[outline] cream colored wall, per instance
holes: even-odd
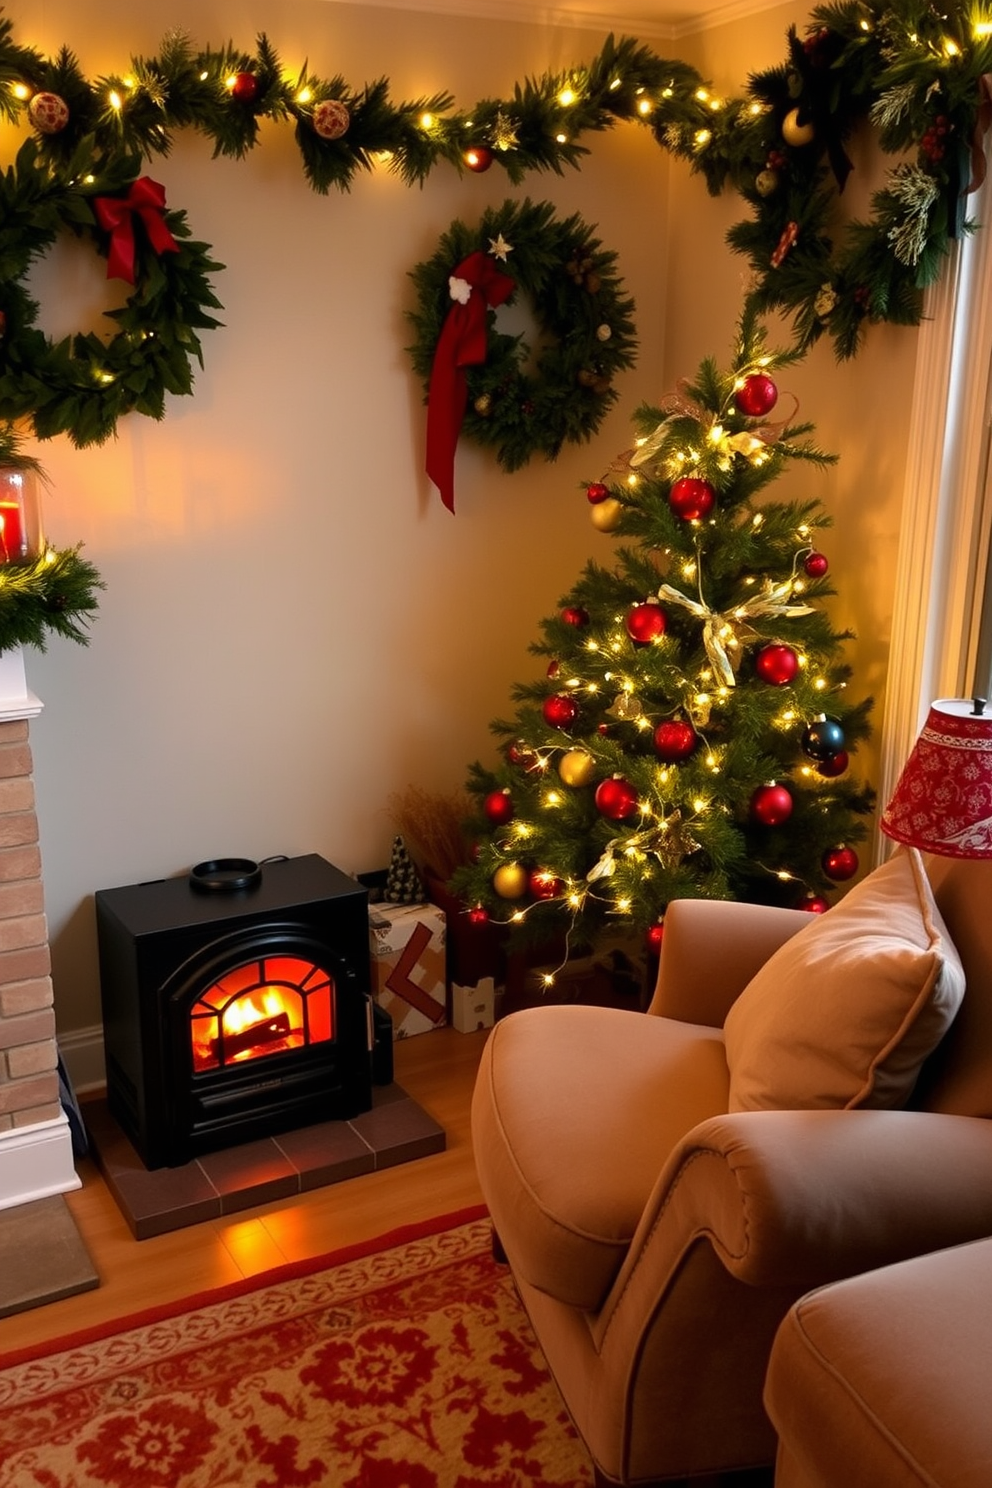
[[[508,711],[510,683],[535,671],[527,646],[591,552],[606,557],[609,541],[592,530],[582,489],[629,440],[629,413],[659,390],[665,310],[666,156],[633,124],[594,139],[586,167],[562,178],[534,176],[513,190],[497,168],[480,177],[439,168],[420,191],[378,172],[325,199],[308,190],[289,129],[266,126],[263,145],[243,162],[211,160],[209,144],[189,134],[149,170],[227,268],[216,280],[225,329],[204,335],[205,364],[192,399],[172,399],[162,424],[131,415],[106,447],[75,451],[63,437],[39,448],[50,478],[48,533],[59,546],[80,542],[108,583],[88,650],[56,639],[46,654],[28,653],[29,684],[46,705],[31,731],[60,1031],[81,1030],[100,1021],[92,898],[96,889],[174,874],[209,856],[319,852],[348,871],[384,865],[393,831],[385,803],[410,783],[445,792],[461,784],[469,760],[491,750],[488,719]],[[448,515],[422,475],[424,408],[405,355],[410,268],[431,254],[454,216],[473,221],[487,204],[528,194],[596,224],[638,306],[641,360],[621,383],[622,400],[593,442],[509,477],[476,448],[458,454],[457,516]],[[186,28],[198,44],[251,46],[264,29],[289,71],[342,72],[354,86],[387,75],[397,101],[450,88],[462,108],[485,96],[509,96],[515,82],[595,55],[602,33],[449,18],[304,0],[170,0],[161,5],[14,0],[6,8],[19,39],[50,52],[68,44],[90,76],[125,70],[131,54],[155,54],[167,29]],[[44,328],[53,334],[78,328],[82,299],[105,305],[101,261],[55,249],[35,274]]]
[[[876,781],[894,597],[895,571],[918,332],[913,328],[874,326],[856,359],[838,365],[825,337],[798,366],[780,373],[779,386],[799,397],[799,418],[815,422],[818,444],[841,457],[837,465],[822,473],[802,466],[768,490],[771,500],[797,495],[820,498],[835,524],[823,539],[837,593],[829,608],[836,627],[857,633],[845,652],[854,669],[851,694],[875,697],[875,735],[869,747],[858,752],[857,767],[870,781]],[[673,162],[671,176],[665,365],[669,381],[693,371],[704,354],[714,354],[725,364],[749,271],[748,262],[728,249],[723,238],[730,225],[746,215],[746,205],[731,193],[713,199],[684,163]],[[738,94],[746,76],[785,62],[788,26],[804,32],[809,9],[791,3],[680,41],[677,53],[711,81],[716,92]],[[844,191],[840,220],[868,216],[871,191],[879,188],[891,161],[861,138],[849,146],[855,168]],[[789,327],[776,320],[769,321],[770,344],[787,344]]]

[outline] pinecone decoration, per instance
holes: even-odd
[[[390,865],[388,870],[384,896],[387,901],[400,904],[411,904],[426,902],[425,890],[402,837],[398,834],[393,840]]]

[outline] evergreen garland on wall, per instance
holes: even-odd
[[[748,257],[754,270],[753,307],[792,312],[797,345],[805,347],[826,333],[840,358],[853,356],[869,323],[918,323],[923,288],[937,280],[951,239],[967,229],[965,198],[985,173],[983,135],[990,106],[986,75],[992,72],[992,11],[957,0],[939,8],[922,0],[845,0],[815,7],[803,38],[791,30],[785,62],[750,78],[740,97],[720,99],[695,69],[627,39],[609,40],[590,63],[516,84],[511,98],[481,100],[468,111],[457,110],[448,92],[394,103],[385,78],[360,86],[304,68],[290,76],[265,34],[250,52],[234,46],[196,50],[186,36],[172,33],[156,57],[133,57],[127,70],[89,81],[67,47],[53,59],[14,41],[12,23],[0,15],[0,114],[16,122],[27,109],[45,166],[65,167],[83,143],[104,163],[121,153],[147,157],[169,153],[176,129],[193,128],[213,141],[215,154],[242,157],[259,143],[259,124],[267,118],[293,127],[306,180],[318,192],[349,188],[356,174],[383,162],[410,184],[421,183],[440,163],[480,171],[496,165],[516,184],[529,172],[578,166],[588,149],[582,138],[627,120],[649,127],[659,144],[703,176],[711,194],[733,188],[749,204],[750,216],[729,233],[730,245]],[[839,225],[837,200],[850,168],[845,146],[855,128],[869,122],[883,151],[901,155],[865,221]]]

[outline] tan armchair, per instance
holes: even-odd
[[[480,1179],[496,1232],[545,1355],[602,1482],[642,1484],[772,1463],[777,1439],[761,1402],[773,1334],[794,1300],[815,1286],[992,1231],[992,863],[935,863],[929,883],[917,854],[901,852],[823,916],[726,902],[680,901],[669,908],[656,993],[648,1014],[568,1004],[527,1009],[496,1024],[485,1051],[473,1101],[473,1140]]]

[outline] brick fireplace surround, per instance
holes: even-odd
[[[28,721],[39,713],[42,705],[23,687],[23,660],[18,652],[0,656],[0,730],[0,1211],[80,1187],[74,1167],[69,1126],[59,1098],[53,993]],[[13,690],[4,673],[13,672]]]

